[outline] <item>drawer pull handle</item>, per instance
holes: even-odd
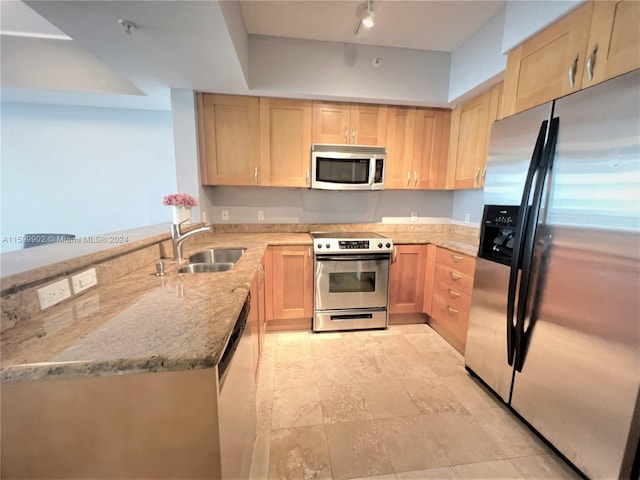
[[[451,289],[447,289],[448,293],[454,298],[456,298],[460,296],[461,294]]]
[[[447,310],[448,310],[450,314],[454,314],[454,315],[459,313],[460,312],[456,309],[448,305],[447,306]]]
[[[455,254],[451,254],[452,259],[456,261],[456,262],[464,260],[464,257]]]
[[[456,272],[452,271],[450,271],[450,275],[453,280],[458,280],[462,278],[462,275]]]

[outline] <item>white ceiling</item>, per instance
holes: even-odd
[[[248,93],[248,47],[239,42],[237,33],[246,27],[247,33],[282,37],[449,52],[454,50],[504,7],[505,1],[467,0],[417,1],[381,0],[373,2],[376,24],[372,30],[361,28],[357,36],[353,32],[359,1],[320,1],[302,0],[284,1],[255,0],[238,2],[206,0],[200,1],[177,0],[161,1],[94,1],[26,0],[24,4],[17,0],[1,0],[0,29],[3,35],[20,33],[50,38],[52,42],[71,42],[122,77],[146,94],[131,100],[141,107],[169,109],[169,88],[181,88],[228,93]],[[117,22],[122,17],[132,21],[139,27],[128,36]],[[64,70],[69,77],[69,91],[74,91],[74,69],[70,66]],[[59,72],[55,89],[63,93],[63,72]],[[86,56],[79,55],[78,64],[86,61]],[[3,100],[8,99],[7,89],[3,88]],[[49,55],[48,60],[55,66],[56,59]],[[59,40],[66,34],[74,40]],[[96,83],[104,84],[104,80],[96,77]]]
[[[257,0],[249,1],[245,0],[240,2],[245,23],[248,33],[255,34],[349,43],[452,52],[506,5],[506,0],[472,0],[468,1],[450,0],[430,1],[374,0],[372,4],[376,22],[372,29],[361,28],[357,35],[353,33],[357,9],[362,1],[335,0],[283,1]]]

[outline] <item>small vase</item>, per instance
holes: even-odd
[[[173,206],[173,224],[180,223],[187,223],[187,224],[191,223],[191,208],[187,207],[177,206]]]

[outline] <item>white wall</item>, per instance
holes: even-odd
[[[450,53],[296,39],[277,37],[249,35],[250,88],[253,93],[261,95],[310,98],[333,98],[337,100],[439,106],[447,106],[448,100]],[[383,63],[377,68],[371,64],[374,57],[380,57]]]
[[[1,107],[2,124],[1,141],[1,237],[37,232],[58,232],[91,235],[171,221],[171,211],[162,205],[163,195],[176,192],[176,175],[173,151],[171,112],[4,103]],[[22,248],[19,244],[2,242],[1,251]]]
[[[287,188],[231,187],[206,187],[205,191],[210,207],[207,212],[213,223],[226,223],[221,220],[221,210],[228,210],[230,217],[229,223],[258,223],[257,214],[259,210],[265,211],[265,223],[378,223],[389,217],[405,217],[408,222],[412,212],[417,212],[422,221],[427,217],[450,218],[451,214],[453,193],[449,191],[406,191],[398,190],[347,192],[342,192]]]
[[[502,76],[506,67],[506,56],[502,52],[502,40],[505,23],[505,9],[502,9],[473,35],[452,53],[449,83],[449,93],[448,100],[453,103],[460,103],[478,93],[483,89],[492,85],[496,78]]]
[[[201,189],[199,172],[196,114],[195,109],[195,98],[193,90],[179,89],[171,89],[171,99],[173,122],[173,138],[175,153],[175,167],[177,187],[177,192],[189,194],[198,200],[198,206],[192,209],[192,220],[196,222],[201,220]]]
[[[502,52],[507,52],[538,32],[548,25],[567,13],[578,5],[584,2],[584,0],[552,0],[544,1],[540,0],[532,1],[516,1],[508,0],[506,7],[506,12],[502,45]]]
[[[453,193],[452,210],[451,216],[452,220],[459,222],[465,222],[465,216],[469,213],[469,223],[476,225],[479,225],[482,219],[483,209],[483,189],[474,189],[472,190],[457,190]]]

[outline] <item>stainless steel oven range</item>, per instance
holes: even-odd
[[[314,248],[314,292],[315,308],[313,322],[313,330],[317,332],[325,331],[386,328],[388,323],[388,291],[390,260],[393,247],[392,240],[374,233],[334,232],[330,233],[312,232]]]

